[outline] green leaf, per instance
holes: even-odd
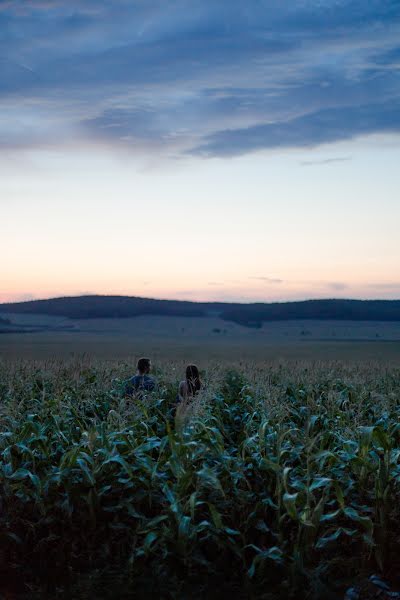
[[[18,545],[22,545],[23,542],[22,542],[21,538],[14,533],[12,532],[5,532],[1,534],[1,536],[12,541]]]
[[[283,502],[287,511],[287,512],[292,519],[297,520],[298,516],[297,513],[296,502],[298,495],[298,493],[291,494],[287,493],[286,492],[283,496]]]
[[[228,527],[225,527],[224,530],[228,535],[239,536],[240,534],[240,532],[238,530],[232,529]]]
[[[329,544],[333,542],[338,540],[340,536],[345,535],[350,537],[356,533],[356,531],[340,527],[334,532],[330,535],[320,537],[315,546],[316,549],[320,549],[325,548]]]
[[[138,533],[143,534],[151,531],[155,529],[157,525],[158,525],[162,522],[166,521],[169,517],[166,515],[160,515],[158,516],[145,522],[144,526],[143,526]],[[134,515],[135,517],[139,517],[138,513],[135,512]]]
[[[95,480],[86,463],[82,458],[78,458],[77,460],[77,464],[78,464],[82,472],[83,472],[84,478],[91,487],[95,486]]]
[[[285,490],[288,491],[288,479],[289,473],[291,469],[290,467],[285,467],[283,471],[283,475],[282,478]]]
[[[323,487],[327,487],[331,484],[332,480],[331,478],[324,477],[320,477],[315,479],[314,479],[311,485],[310,486],[310,491],[313,491],[319,488]]]
[[[371,536],[373,531],[373,523],[371,519],[367,516],[360,515],[358,511],[352,507],[346,507],[343,511],[346,516],[350,519],[358,523],[365,529],[367,533]]]
[[[248,570],[247,574],[249,578],[253,578],[255,574],[258,567],[263,566],[267,562],[272,561],[280,565],[283,561],[283,554],[279,547],[275,546],[272,547],[267,550],[261,550],[254,545],[246,546],[251,547],[257,551],[257,555],[255,556],[249,569]]]
[[[9,478],[10,480],[17,481],[28,479],[32,482],[35,488],[39,490],[40,488],[40,481],[37,475],[25,468],[18,468]]]
[[[191,525],[191,521],[190,517],[186,516],[184,516],[179,520],[178,535],[181,538],[189,538],[190,536]]]
[[[149,532],[146,536],[143,544],[143,548],[146,553],[148,553],[158,537],[157,533],[153,531],[154,532]]]
[[[205,486],[210,487],[215,490],[218,490],[224,497],[225,495],[223,489],[219,480],[215,472],[207,466],[205,465],[202,469],[196,472],[197,476]]]
[[[334,487],[337,499],[340,506],[343,509],[345,505],[345,501],[343,491],[341,487],[337,481],[334,481]]]
[[[103,462],[103,466],[109,464],[115,463],[121,465],[131,478],[132,476],[133,478],[133,472],[131,467],[130,466],[121,455],[117,454],[110,457],[110,458]]]
[[[320,522],[327,522],[332,521],[338,517],[342,512],[342,509],[338,509],[338,510],[322,515],[320,519]]]
[[[222,529],[223,527],[222,519],[220,514],[212,503],[207,503],[214,525],[218,530]]]
[[[390,438],[388,434],[379,426],[378,426],[374,428],[373,437],[384,450],[390,450],[391,446],[392,446]]]

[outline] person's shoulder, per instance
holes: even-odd
[[[147,375],[145,375],[144,378],[144,383],[149,389],[153,390],[156,384],[156,381],[154,377]]]
[[[124,395],[132,395],[136,389],[137,383],[135,377],[137,376],[131,376],[123,382],[123,391]]]

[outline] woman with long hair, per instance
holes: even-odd
[[[193,399],[200,390],[202,386],[199,371],[197,366],[193,364],[189,364],[186,369],[186,375],[185,380],[181,381],[179,388],[179,401]]]

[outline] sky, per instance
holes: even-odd
[[[83,294],[119,294],[191,300],[276,301],[313,298],[400,298],[400,166],[400,1],[379,0],[198,0],[0,0],[0,302]]]

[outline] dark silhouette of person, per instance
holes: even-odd
[[[178,398],[178,402],[193,399],[202,387],[202,383],[200,377],[199,371],[197,365],[191,364],[186,367],[186,376],[185,380],[181,381],[179,385]]]
[[[131,396],[139,392],[150,392],[154,390],[155,386],[155,382],[154,378],[149,375],[151,370],[151,360],[148,358],[139,358],[137,365],[137,374],[131,378],[127,380],[125,384],[124,395],[127,396]]]

